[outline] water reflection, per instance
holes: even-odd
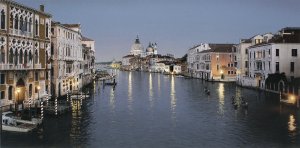
[[[96,95],[96,83],[94,79],[93,84],[94,95],[95,93]]]
[[[150,108],[154,107],[153,106],[153,88],[152,79],[152,75],[153,74],[149,73],[149,96]]]
[[[79,99],[75,99],[77,100],[73,100],[72,114],[71,123],[71,132],[70,130],[71,143],[75,144],[73,145],[78,145],[78,139],[80,139],[81,131],[81,120],[82,114],[81,107]]]
[[[132,97],[132,72],[129,72],[128,79],[128,108],[130,112],[131,114],[132,112],[132,100],[133,102]]]
[[[237,88],[229,83],[202,83],[199,81],[191,79],[184,79],[152,73],[151,77],[154,102],[153,108],[149,110],[149,98],[147,98],[150,94],[147,87],[151,86],[150,75],[147,73],[129,72],[122,72],[118,77],[119,84],[114,92],[109,85],[104,89],[101,88],[101,93],[95,98],[99,103],[93,103],[93,98],[84,100],[82,108],[77,112],[76,98],[74,99],[73,112],[72,114],[67,113],[56,118],[51,116],[45,116],[45,120],[42,131],[25,134],[6,133],[2,136],[4,145],[0,145],[0,147],[97,147],[142,147],[222,147],[244,147],[249,144],[253,147],[296,147],[300,144],[298,127],[299,110],[290,109],[289,107],[282,108],[283,112],[279,115],[279,102],[276,95],[262,96],[260,101],[256,99],[257,91],[241,88]],[[233,109],[230,97],[235,95],[238,99],[240,93],[251,104],[247,118],[241,114],[244,109],[240,108],[233,111]],[[208,85],[211,92],[211,100],[207,101],[208,96],[198,92]],[[103,84],[95,83],[103,88]],[[98,85],[96,90],[100,91]],[[199,95],[204,98],[199,99]],[[220,111],[225,112],[220,115]]]
[[[171,117],[173,121],[174,126],[176,126],[176,110],[175,112],[176,106],[176,99],[175,84],[175,79],[174,75],[172,75],[171,80],[170,88],[170,92],[171,102],[170,101],[171,107],[171,113],[172,113]]]
[[[113,87],[111,87],[110,92],[110,103],[111,111],[114,112],[115,112],[115,92]]]
[[[158,92],[159,96],[161,92],[161,87],[160,89],[161,85],[160,87],[161,83],[160,85],[161,80],[160,79],[161,75],[159,75],[157,76],[158,80],[157,78],[158,84],[157,82],[158,86]]]
[[[288,128],[289,132],[293,132],[296,131],[296,124],[295,120],[294,115],[290,115],[289,117]]]
[[[218,113],[223,115],[224,113],[224,83],[219,83],[218,91],[219,105],[219,110]]]

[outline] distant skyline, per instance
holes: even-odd
[[[146,48],[150,42],[157,42],[158,46],[158,52],[164,54],[171,53],[178,57],[182,57],[190,47],[200,43],[238,43],[241,38],[249,38],[255,35],[270,32],[275,33],[280,29],[286,27],[296,27],[300,26],[300,8],[300,0],[253,0],[249,1],[231,0],[211,0],[207,1],[201,0],[191,0],[187,1],[177,0],[17,0],[15,1],[39,10],[39,4],[45,4],[45,12],[52,14],[54,21],[58,21],[62,23],[80,23],[82,28],[82,32],[84,36],[94,39],[96,43],[96,61],[110,61],[113,59],[121,60],[122,56],[129,54],[130,48],[138,34],[142,44]]]

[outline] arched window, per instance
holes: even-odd
[[[24,64],[27,64],[28,57],[27,50],[25,50],[24,55]]]
[[[23,21],[24,23],[23,18],[23,16],[21,16],[20,19],[20,24],[19,29],[22,31],[24,31]]]
[[[11,86],[9,86],[8,93],[8,99],[11,100],[12,100],[13,92],[13,87]]]
[[[13,60],[14,54],[13,53],[13,49],[11,47],[9,55],[9,63],[12,64],[13,64]]]
[[[14,57],[15,60],[15,65],[19,64],[18,63],[18,52],[16,48],[15,52],[15,56],[14,54],[15,58]]]
[[[17,29],[18,29],[18,25],[19,21],[18,15],[16,15],[15,18],[15,22],[14,26],[15,24],[14,28]]]
[[[30,84],[29,87],[29,97],[32,97],[32,84]]]
[[[48,23],[46,23],[46,38],[50,37],[48,35],[48,31],[49,27]]]
[[[1,29],[5,29],[5,13],[3,9],[1,12]]]
[[[20,50],[19,59],[19,63],[22,64],[23,62],[23,52],[24,51]]]
[[[32,19],[30,17],[29,21],[28,32],[31,32],[32,23]]]
[[[4,48],[5,47],[1,46],[0,53],[0,63],[5,63],[5,53]]]
[[[35,52],[35,56],[34,63],[37,64],[38,64],[38,53],[36,49]]]
[[[36,20],[35,23],[35,35],[38,36],[38,20]]]
[[[29,52],[29,62],[33,61],[32,60],[32,54],[30,50]]]
[[[27,31],[28,29],[27,30],[28,26],[28,21],[26,17],[24,19],[24,31]]]

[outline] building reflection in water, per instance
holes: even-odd
[[[110,92],[110,104],[111,110],[114,114],[115,110],[115,92],[113,87],[111,87]]]
[[[171,117],[173,121],[175,127],[176,125],[176,110],[175,112],[176,108],[176,99],[175,84],[175,78],[173,74],[171,78],[170,90],[170,94],[171,100],[170,105],[171,103],[171,109],[172,117]]]
[[[290,113],[288,124],[288,130],[289,136],[294,143],[297,137],[297,133],[298,135],[297,130],[297,128],[295,116],[291,114]]]
[[[93,84],[94,95],[95,93],[96,95],[96,83],[94,79]]]
[[[295,132],[296,130],[296,124],[295,120],[294,115],[290,115],[289,117],[288,128],[289,132]]]
[[[128,77],[128,108],[130,112],[131,114],[132,112],[132,100],[133,102],[132,93],[132,73],[130,70]]]
[[[223,115],[224,113],[224,83],[219,83],[218,91],[219,105],[219,110],[218,113]]]
[[[71,143],[76,144],[78,144],[78,140],[76,139],[79,139],[81,134],[81,124],[82,112],[80,103],[79,99],[75,99],[71,101],[73,102],[72,105],[72,111],[71,128],[70,135],[71,139]]]
[[[160,84],[161,86],[160,81],[161,83],[160,79],[161,75],[157,75],[158,79],[157,78],[158,82],[157,85],[158,83],[158,88],[157,86],[158,90],[157,88],[158,92],[159,97],[161,92],[160,88]]]
[[[152,79],[152,75],[153,74],[149,73],[149,98],[150,108],[154,107],[153,106],[153,88]]]

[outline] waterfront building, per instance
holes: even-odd
[[[169,63],[174,63],[175,59],[176,58],[167,55],[163,55],[157,54],[158,55],[154,55],[148,56],[149,64],[149,71],[152,72],[162,72],[164,71],[162,67],[165,67],[161,64],[166,62]]]
[[[83,86],[87,85],[87,84],[91,83],[94,77],[95,71],[95,41],[89,38],[82,36],[83,60],[83,74],[82,78]]]
[[[287,83],[293,83],[294,79],[300,77],[300,59],[298,54],[300,47],[300,27],[288,27],[282,29],[275,35],[268,39],[266,38],[259,44],[253,45],[247,48],[249,52],[249,57],[248,55],[249,63],[249,72],[248,76],[243,81],[242,85],[254,87],[262,89],[266,89],[278,91],[283,91],[287,89]],[[274,75],[280,76],[275,79]]]
[[[235,52],[235,48],[233,44],[209,44],[210,49],[208,50],[204,50],[199,53],[200,62],[201,63],[196,65],[197,69],[197,72],[200,77],[200,78],[209,80],[214,81],[235,81],[236,77],[236,65],[237,65]]]
[[[189,49],[187,55],[187,72],[189,76],[194,77],[199,77],[199,74],[198,76],[196,71],[197,69],[197,63],[199,66],[200,62],[200,58],[199,54],[201,51],[210,49],[207,43],[202,43],[200,44],[195,46]]]
[[[45,12],[43,4],[40,7],[40,11],[9,0],[1,0],[0,3],[0,58],[0,103],[2,107],[8,106],[12,104],[18,104],[17,107],[24,102],[26,105],[39,102],[36,100],[44,100],[49,93],[50,89],[49,84],[49,75],[51,65],[49,62],[51,34],[51,15]]]
[[[239,44],[237,46],[236,44],[237,54],[236,52],[237,60],[237,77],[236,82],[238,85],[242,85],[242,81],[248,77],[249,71],[248,67],[249,65],[248,56],[249,50],[248,52],[248,47],[265,42],[269,41],[274,35],[270,33],[267,33],[263,35],[256,35],[252,37],[249,39],[241,39]]]
[[[187,57],[188,65],[188,74],[193,77],[198,78],[215,81],[235,81],[237,61],[236,63],[237,58],[236,55],[236,50],[233,44],[213,44],[203,43],[201,44],[196,46],[190,49],[189,49]]]
[[[82,40],[81,33],[80,24],[62,24],[58,22],[52,22],[52,29],[51,27],[52,35],[51,49],[52,67],[51,75],[52,83],[52,95],[57,96],[65,95],[69,90],[70,92],[75,91],[79,90],[82,86],[83,62],[83,55]],[[90,49],[85,49],[88,50]]]
[[[181,74],[181,65],[173,61],[158,61],[160,62],[156,62],[155,65],[152,66],[150,72],[155,72],[167,74]]]
[[[133,68],[130,62],[133,57],[134,59],[134,55],[127,55],[123,57],[122,58],[122,69],[125,70],[132,70]]]

